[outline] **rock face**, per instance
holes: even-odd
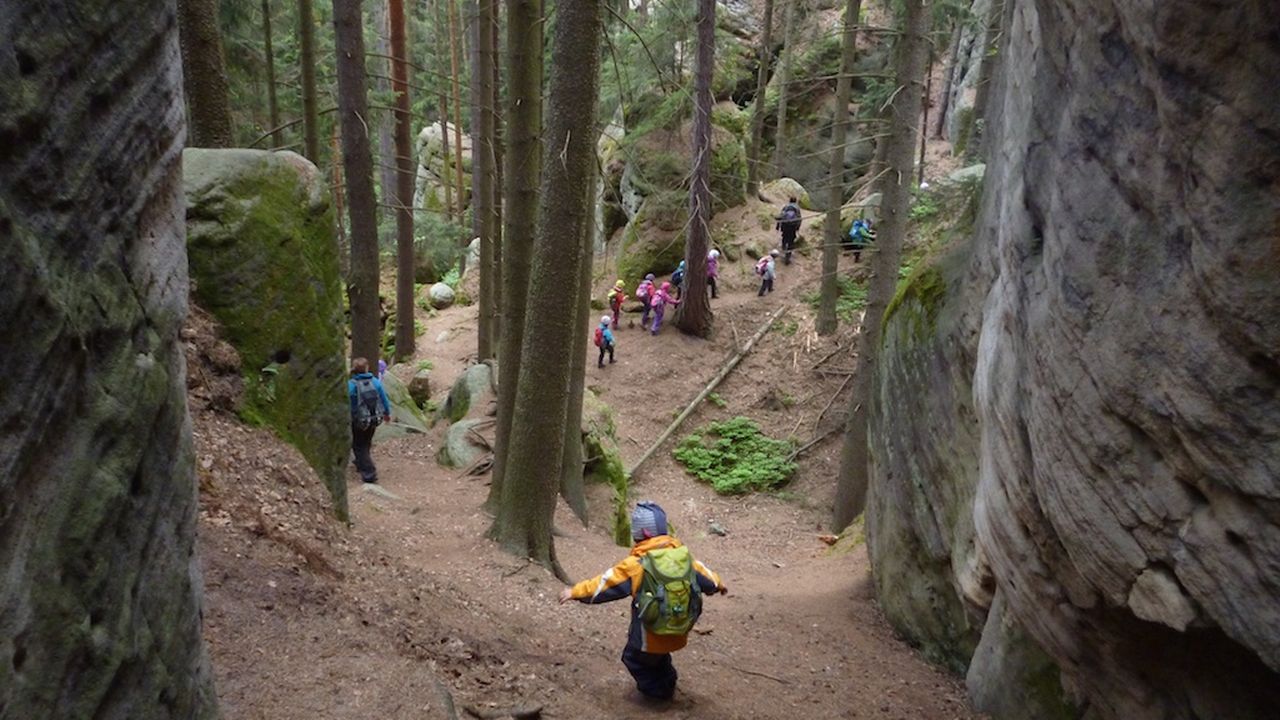
[[[875,465],[867,519],[879,593],[896,625],[944,658],[969,659],[967,682],[978,707],[997,718],[1072,717],[1078,712],[1055,699],[1054,680],[1090,719],[1272,718],[1280,699],[1280,435],[1280,253],[1275,242],[1280,206],[1280,109],[1271,96],[1280,60],[1266,1],[1211,7],[1193,3],[1161,4],[1158,13],[1094,0],[1010,4],[991,105],[984,195],[970,260],[940,261],[907,285],[888,320],[873,432]]]
[[[188,150],[183,155],[190,267],[198,303],[218,319],[243,360],[247,392],[241,414],[249,421],[264,423],[300,450],[326,483],[340,518],[346,515],[345,467],[349,452],[349,422],[343,342],[345,334],[337,247],[324,179],[314,165],[296,154],[246,150]]]
[[[183,241],[180,155],[185,127],[174,4],[155,0],[122,0],[112,3],[43,2],[0,7],[0,262],[6,277],[0,292],[0,322],[10,335],[0,345],[8,389],[0,395],[0,670],[0,714],[7,718],[96,718],[107,720],[217,717],[216,701],[201,634],[201,578],[194,552],[196,496],[179,331],[187,310],[187,267]]]

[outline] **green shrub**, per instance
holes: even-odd
[[[797,467],[789,459],[794,447],[791,442],[773,439],[764,435],[757,424],[749,418],[737,417],[725,421],[710,423],[683,440],[674,451],[675,458],[700,480],[710,483],[716,492],[722,494],[740,494],[752,491],[769,490],[783,486],[790,478]]]

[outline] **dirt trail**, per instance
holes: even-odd
[[[674,658],[681,677],[677,699],[662,711],[637,704],[629,677],[619,661],[628,610],[625,601],[599,606],[555,603],[561,585],[543,569],[507,555],[483,538],[490,520],[478,509],[488,489],[483,478],[461,477],[433,462],[443,431],[404,438],[375,447],[384,497],[351,483],[352,529],[324,529],[313,520],[283,521],[304,538],[302,549],[328,546],[321,568],[294,544],[267,542],[281,533],[227,519],[236,512],[207,511],[202,526],[209,608],[205,619],[227,718],[446,718],[439,676],[460,708],[538,704],[553,718],[895,718],[900,720],[971,718],[960,682],[932,667],[894,636],[875,606],[865,549],[853,543],[834,553],[817,539],[827,518],[838,457],[838,435],[818,444],[802,458],[796,479],[783,493],[729,498],[716,495],[681,471],[666,448],[647,464],[633,486],[633,498],[660,501],[695,554],[723,575],[731,594],[709,598],[696,637]],[[744,342],[774,307],[791,305],[786,316],[718,390],[726,407],[704,403],[676,437],[710,420],[750,414],[772,435],[807,440],[841,420],[843,395],[818,423],[818,415],[847,376],[815,374],[810,367],[836,347],[811,335],[812,313],[802,296],[816,289],[819,258],[815,252],[780,270],[777,292],[758,299],[750,259],[724,265],[722,298],[714,303],[719,331],[709,342],[685,337],[670,327],[654,338],[625,322],[618,334],[618,364],[601,369],[589,364],[587,383],[614,409],[623,456],[632,462],[719,368],[734,346],[733,328]],[[433,376],[447,382],[457,375],[473,350],[475,308],[455,308],[423,319],[419,357],[434,362]],[[612,544],[605,527],[583,528],[561,504],[556,548],[564,568],[577,579],[599,573],[627,552]],[[285,491],[254,489],[263,507],[306,508],[315,496],[298,481]],[[232,431],[197,417],[197,453],[213,455]],[[715,220],[761,235],[754,202]],[[595,487],[590,498],[594,517],[608,518],[608,490]],[[843,352],[825,366],[848,369],[851,356]],[[708,532],[712,521],[728,530],[724,537]],[[601,272],[600,288],[613,279]]]

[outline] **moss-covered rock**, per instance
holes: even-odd
[[[761,195],[780,206],[788,201],[790,197],[796,197],[801,209],[810,210],[814,209],[809,193],[798,180],[787,177],[783,177],[765,184],[761,189]]]
[[[455,381],[445,402],[437,414],[437,419],[444,419],[451,423],[460,421],[470,413],[473,408],[480,407],[482,402],[493,397],[496,391],[496,372],[492,361],[469,366]]]
[[[634,288],[645,275],[651,272],[658,276],[670,274],[684,257],[684,234],[682,229],[687,217],[687,203],[680,203],[683,194],[678,191],[668,191],[647,197],[636,216],[625,229],[618,259],[617,274],[629,288]]]
[[[291,152],[189,149],[183,153],[183,181],[187,204],[187,242],[195,298],[221,322],[227,337],[243,359],[246,393],[241,415],[248,421],[264,424],[299,449],[328,486],[339,516],[347,515],[344,470],[349,452],[349,411],[346,398],[343,305],[334,222],[324,177],[309,161]]]
[[[480,428],[492,422],[475,418],[462,420],[451,425],[447,431],[443,442],[436,456],[437,462],[444,467],[459,468],[468,468],[490,450],[487,440],[483,440],[478,436]]]
[[[627,547],[631,546],[630,519],[628,509],[629,482],[617,444],[616,429],[611,410],[593,391],[585,390],[583,400],[582,428],[584,469],[585,481],[608,485],[612,490],[612,498],[610,524],[614,540],[621,546]]]

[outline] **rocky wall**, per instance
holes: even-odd
[[[187,312],[187,261],[183,240],[180,153],[186,135],[174,4],[157,0],[0,3],[0,265],[5,271],[0,293],[0,356],[7,384],[0,401],[0,718],[214,719],[217,709],[201,631],[201,579],[194,553],[196,494],[179,332]]]
[[[1230,4],[1171,2],[1147,9],[1100,0],[1009,2],[990,114],[990,153],[974,248],[963,275],[938,267],[944,291],[906,296],[886,325],[872,489],[867,518],[879,595],[899,630],[944,660],[969,654],[975,628],[982,628],[966,677],[976,707],[998,718],[1196,719],[1272,717],[1280,701],[1280,284],[1280,112],[1269,92],[1280,72],[1276,16],[1262,0]],[[972,285],[968,298],[952,290],[952,277]],[[958,617],[986,619],[954,633]]]
[[[246,394],[241,414],[246,420],[267,425],[300,450],[329,489],[338,517],[347,513],[345,469],[350,450],[349,411],[346,398],[345,327],[337,244],[325,180],[313,164],[292,152],[188,149],[183,156],[191,276],[199,304],[217,318],[243,360]]]

